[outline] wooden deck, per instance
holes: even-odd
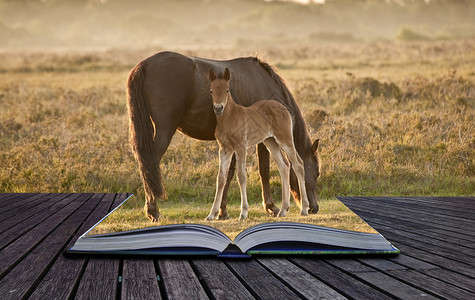
[[[128,194],[0,194],[0,299],[208,299],[290,299],[307,298],[346,299],[386,299],[391,298],[414,299],[422,298],[475,299],[475,198],[413,198],[397,198],[341,197],[343,202],[362,217],[403,252],[400,256],[391,257],[265,257],[246,260],[227,260],[212,258],[188,259],[113,257],[72,257],[64,255],[64,250],[72,245],[80,235],[126,198]]]

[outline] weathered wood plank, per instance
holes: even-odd
[[[459,230],[455,231],[449,227],[444,226],[427,218],[421,219],[422,217],[415,213],[412,215],[406,214],[403,216],[397,215],[390,213],[385,213],[374,207],[368,208],[362,204],[352,204],[352,210],[364,219],[368,219],[368,223],[375,228],[381,225],[393,226],[396,222],[399,230],[409,231],[420,235],[424,237],[433,238],[444,241],[449,241],[456,245],[459,245],[463,247],[469,248],[475,244],[475,237],[463,233],[463,238],[457,240],[464,231]],[[411,227],[414,229],[407,229]]]
[[[40,197],[43,195],[39,194],[13,194],[12,196],[4,200],[5,203],[1,206],[0,207],[0,216],[2,216],[2,218],[6,218],[3,215],[13,209],[15,209],[21,207],[28,207],[30,198],[36,197]]]
[[[432,253],[452,259],[455,262],[459,262],[469,264],[473,264],[475,257],[471,255],[471,251],[461,247],[454,245],[450,249],[450,244],[441,241],[435,242],[437,241],[424,241],[422,237],[419,240],[416,235],[409,236],[409,234],[402,235],[401,232],[387,226],[381,226],[376,223],[371,224],[382,234],[387,238],[392,241],[393,241],[396,247],[400,247],[401,243],[417,248],[426,250],[428,252]],[[358,211],[364,218],[366,213]],[[464,255],[459,255],[465,253]]]
[[[39,225],[35,227],[0,251],[0,257],[3,257],[0,261],[0,276],[6,272],[10,267],[18,261],[46,237],[60,224],[82,205],[91,195],[84,194],[86,195],[74,195],[70,197],[76,199],[52,215]]]
[[[71,232],[72,228],[78,228],[85,218],[91,211],[96,204],[86,200],[90,199],[91,194],[84,194],[77,198],[82,200],[77,202],[83,204],[75,210],[71,211],[69,217],[65,220],[51,232],[49,233],[47,237],[20,261],[14,268],[9,271],[1,281],[0,288],[0,299],[19,299],[26,296],[31,293],[36,281],[42,277],[56,257],[60,254],[63,248],[71,237]]]
[[[366,211],[362,208],[357,208],[353,211],[364,218],[371,218],[371,223],[380,228],[390,229],[395,233],[412,238],[441,246],[446,245],[445,247],[469,254],[470,255],[475,255],[475,241],[465,240],[453,237],[453,232],[447,231],[442,231],[436,232],[432,231],[430,227],[426,226],[420,226],[420,225],[405,221],[399,221],[396,228],[394,228],[394,218],[374,214]]]
[[[80,275],[86,264],[86,256],[63,255],[65,254],[59,256],[45,276],[38,285],[31,296],[32,299],[70,299],[74,294],[75,289],[79,286]],[[64,249],[68,249],[74,244],[78,237],[99,221],[102,217],[108,213],[111,207],[109,203],[100,203],[100,201],[104,196],[104,194],[94,194],[90,200],[98,204],[87,218],[84,223],[74,235]],[[115,197],[121,197],[120,194]]]
[[[369,200],[365,198],[352,198],[351,201],[343,197],[341,197],[342,202],[352,210],[359,209],[366,212],[378,214],[404,221],[407,221],[423,225],[455,232],[464,233],[472,238],[475,237],[475,233],[469,230],[475,226],[475,221],[454,216],[446,215],[442,216],[436,213],[416,211],[408,209],[402,206],[398,206],[394,205],[389,207],[383,203],[373,200]]]
[[[56,204],[53,211],[55,212],[60,210],[75,200],[78,195],[67,197],[67,194],[53,196],[51,199],[40,199],[43,200],[49,200],[34,207],[34,210],[29,210],[21,214],[19,214],[18,219],[14,218],[10,218],[1,225],[9,228],[0,233],[0,249],[2,249],[16,239],[17,239],[30,230],[46,220],[52,215],[52,210],[47,208],[49,208]]]
[[[426,292],[422,290],[413,287],[383,273],[379,272],[362,272],[360,273],[354,273],[358,278],[362,279],[372,285],[377,287],[381,290],[385,291],[385,293],[389,293],[392,297],[395,297],[403,299],[438,299],[434,296],[430,295]]]
[[[111,300],[116,298],[119,275],[119,259],[113,258],[97,257],[93,257],[88,260],[86,268],[82,277],[76,294],[74,299],[105,299],[103,300],[111,299]]]
[[[434,265],[418,259],[413,257],[407,256],[407,255],[403,253],[398,255],[397,256],[388,258],[390,260],[403,266],[407,268],[418,270],[425,270],[438,268],[438,267]]]
[[[471,292],[475,292],[475,279],[453,272],[450,270],[438,268],[440,269],[436,269],[424,270],[421,272],[430,276],[451,284],[455,286],[459,287]],[[475,297],[471,298],[475,299]]]
[[[399,249],[405,254],[418,259],[429,263],[442,268],[448,269],[454,272],[468,276],[475,279],[475,268],[467,264],[452,260],[443,256],[438,255],[430,252],[425,249],[418,249],[402,243],[401,241],[398,245]]]
[[[349,298],[356,299],[392,299],[389,296],[367,284],[359,280],[355,277],[344,272],[321,260],[304,258],[298,257],[300,258],[293,258],[292,261],[317,278],[340,293]],[[364,272],[354,273],[359,274]]]
[[[351,272],[355,276],[366,281],[370,284],[377,287],[386,293],[390,293],[393,297],[417,299],[427,297],[426,292],[415,288],[396,279],[386,275],[386,271],[399,270],[405,270],[406,268],[390,261],[384,258],[357,258],[359,260],[354,262],[350,269],[348,269],[347,262],[342,262],[336,259],[327,261],[332,264],[341,268],[346,271],[358,269],[358,272]],[[363,264],[371,266],[371,268],[361,266],[356,269],[356,264]]]
[[[196,269],[199,280],[205,284],[207,289],[208,289],[215,299],[223,299],[230,300],[235,299],[237,300],[254,299],[252,295],[222,261],[214,258],[208,259],[194,259],[192,262],[192,266]]]
[[[158,264],[160,269],[161,277],[169,300],[170,299],[209,299],[204,289],[200,283],[189,262],[185,260],[173,259],[158,259]]]
[[[254,260],[240,260],[236,261],[235,260],[227,262],[227,263],[247,287],[252,292],[255,297],[262,299],[274,299],[278,298],[285,299],[297,299],[300,295],[295,293],[277,278]]]
[[[468,201],[473,202],[473,205],[468,206],[466,201],[462,204],[455,202],[457,198],[438,198],[426,197],[422,198],[416,197],[365,197],[362,199],[367,199],[371,201],[376,201],[391,207],[402,207],[419,212],[428,212],[443,216],[448,216],[451,218],[455,217],[457,218],[473,220],[472,216],[468,210],[475,208],[475,198],[467,198]]]
[[[425,290],[433,294],[438,297],[442,297],[452,299],[475,299],[475,293],[469,292],[445,282],[426,275],[413,270],[393,270],[389,272],[390,274],[409,284],[413,284],[421,287]]]
[[[120,260],[119,258],[109,257],[105,258],[97,257],[92,257],[87,260],[87,265],[83,275],[80,280],[78,289],[76,295],[76,299],[115,299],[118,292],[119,268]],[[114,194],[106,194],[101,199],[99,205],[106,205],[110,208],[114,202],[115,196]],[[101,283],[98,287],[97,280]]]
[[[283,281],[290,285],[294,291],[308,299],[347,299],[346,297],[337,292],[332,288],[324,283],[287,260],[282,258],[260,258],[258,261]]]
[[[121,295],[121,299],[131,300],[135,299],[139,300],[144,299],[162,299],[159,288],[153,260],[149,258],[147,259],[137,259],[127,258],[123,262],[122,284]]]

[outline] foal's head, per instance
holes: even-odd
[[[223,76],[216,76],[213,69],[209,69],[209,79],[211,83],[210,88],[210,92],[212,96],[213,104],[213,108],[216,115],[219,116],[223,114],[224,109],[227,104],[229,95],[229,88],[230,72],[227,67],[224,72]]]

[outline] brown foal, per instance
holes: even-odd
[[[227,173],[234,152],[236,156],[236,163],[237,175],[241,193],[241,219],[247,218],[248,212],[248,204],[246,190],[246,153],[248,148],[263,142],[276,162],[282,181],[282,204],[278,216],[285,216],[290,206],[290,164],[281,152],[281,148],[287,155],[298,179],[300,192],[302,197],[301,206],[301,215],[308,215],[309,204],[304,181],[305,176],[303,162],[296,150],[294,144],[292,118],[286,107],[274,100],[261,100],[247,107],[236,104],[231,95],[229,89],[231,73],[226,67],[223,76],[216,76],[213,69],[209,69],[210,90],[213,102],[213,109],[216,115],[217,125],[214,133],[219,145],[219,170],[217,178],[217,186],[215,198],[207,220],[215,220],[218,216]]]

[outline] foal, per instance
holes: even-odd
[[[270,152],[278,167],[282,182],[282,205],[278,216],[285,216],[290,206],[289,172],[290,168],[288,161],[281,153],[281,148],[285,151],[291,162],[298,179],[300,192],[302,196],[301,215],[307,215],[309,206],[304,180],[304,170],[303,163],[294,146],[292,117],[284,105],[272,100],[261,100],[248,107],[236,104],[229,91],[230,71],[226,68],[223,76],[217,77],[212,69],[209,70],[210,90],[213,102],[213,108],[216,115],[217,123],[215,135],[219,145],[219,160],[220,166],[217,178],[217,188],[213,205],[206,220],[217,219],[220,206],[227,173],[233,154],[236,153],[236,161],[237,175],[241,193],[241,219],[247,218],[248,210],[248,204],[246,190],[246,150],[250,147],[263,142]]]

